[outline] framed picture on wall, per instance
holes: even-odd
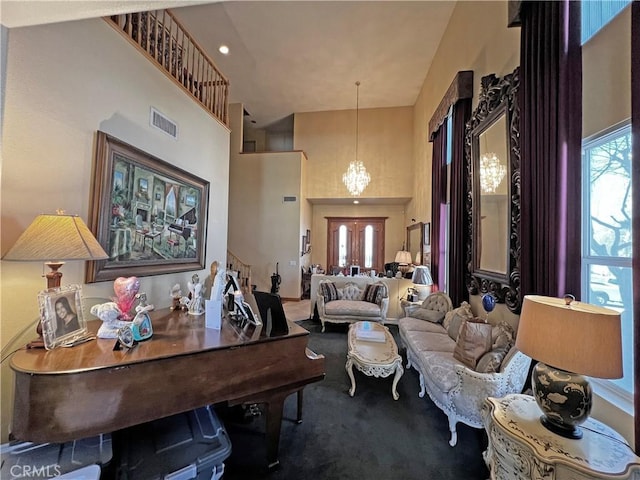
[[[87,262],[86,283],[112,280],[121,277],[153,275],[203,269],[205,265],[205,251],[207,228],[209,186],[208,182],[109,135],[99,131],[97,137],[92,194],[90,201],[90,227],[98,240],[109,256],[107,260]]]
[[[359,275],[360,271],[360,266],[351,266],[350,269],[350,274],[351,276],[355,276]]]

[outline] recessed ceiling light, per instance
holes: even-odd
[[[225,55],[229,54],[229,47],[225,45],[221,45],[218,49],[221,54]]]

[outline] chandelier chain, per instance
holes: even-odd
[[[360,82],[356,81],[356,115],[355,160],[350,163],[346,172],[342,175],[343,182],[352,196],[357,196],[361,194],[367,186],[370,180],[370,176],[365,167],[362,161],[358,160],[359,127],[359,90]]]

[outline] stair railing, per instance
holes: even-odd
[[[229,90],[229,82],[219,70],[211,59],[185,29],[169,10],[152,10],[148,11],[115,15],[103,18],[111,25],[202,107],[228,128],[229,124],[228,96]]]
[[[243,294],[251,293],[252,289],[251,276],[251,265],[245,263],[241,260],[238,257],[228,250],[227,251],[227,267],[229,270],[238,271],[238,280],[241,287]]]

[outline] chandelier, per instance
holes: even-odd
[[[480,158],[480,185],[483,193],[495,193],[496,189],[500,184],[506,173],[506,167],[500,163],[498,156],[494,153],[483,153]]]
[[[360,83],[358,80],[355,84],[357,88],[356,103],[356,141],[355,152],[356,150],[355,160],[350,162],[346,172],[343,174],[342,179],[349,192],[353,196],[357,196],[361,194],[367,186],[370,180],[370,176],[362,162],[358,160],[358,131],[359,109],[359,89]]]

